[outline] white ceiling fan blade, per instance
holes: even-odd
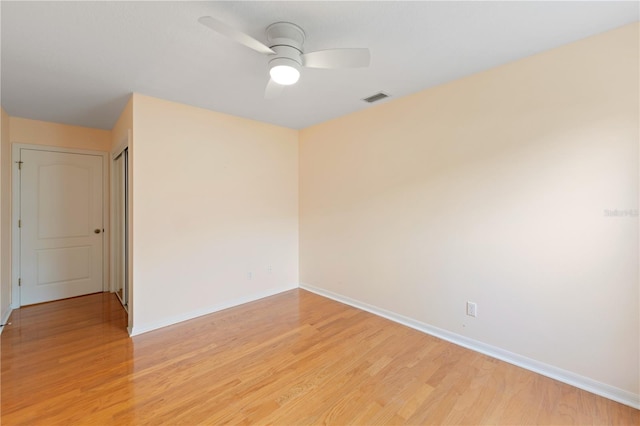
[[[265,91],[264,95],[265,99],[273,99],[281,95],[283,91],[285,86],[279,84],[275,82],[271,79],[270,78],[265,89]]]
[[[304,66],[314,68],[324,68],[328,69],[341,68],[357,68],[370,66],[370,53],[368,48],[343,48],[341,49],[332,49],[310,52],[302,55],[303,62]]]
[[[220,34],[260,53],[267,54],[276,54],[273,50],[259,41],[248,35],[231,27],[220,21],[209,16],[204,16],[198,19],[199,22]]]

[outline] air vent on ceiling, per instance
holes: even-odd
[[[378,93],[363,99],[363,101],[370,103],[373,103],[386,98],[390,96],[382,92],[380,92]]]

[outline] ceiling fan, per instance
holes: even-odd
[[[270,99],[279,95],[285,86],[294,84],[299,80],[301,67],[331,69],[368,67],[370,62],[370,53],[368,48],[344,48],[323,50],[305,53],[303,49],[305,38],[305,33],[302,28],[292,23],[286,22],[279,22],[269,25],[266,30],[267,45],[244,33],[210,16],[202,16],[198,21],[209,28],[226,37],[258,52],[271,57],[269,61],[270,79],[265,90],[265,98]]]

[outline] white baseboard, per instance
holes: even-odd
[[[274,288],[232,300],[212,306],[167,318],[157,322],[139,325],[135,325],[128,330],[131,337],[155,330],[161,328],[209,314],[251,302],[297,288],[297,284],[286,286],[278,288]]]
[[[9,306],[7,311],[0,319],[0,324],[7,324],[13,309],[11,306]],[[0,326],[0,334],[1,334],[5,327],[6,326],[2,326],[1,328]]]
[[[325,297],[357,308],[436,337],[523,368],[626,405],[640,410],[640,395],[612,386],[530,358],[442,329],[430,325],[359,301],[330,291],[302,283],[298,287]]]

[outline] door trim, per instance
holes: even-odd
[[[20,149],[26,149],[53,152],[92,155],[101,157],[102,161],[103,197],[103,227],[107,236],[103,237],[103,252],[102,285],[103,291],[109,291],[109,269],[110,255],[109,251],[110,229],[109,192],[109,152],[66,148],[53,146],[17,143],[11,143],[12,156],[12,218],[12,259],[11,308],[16,309],[20,307],[20,289],[18,283],[20,271],[20,230],[18,226],[18,220],[20,216],[20,178],[18,166],[20,159]]]

